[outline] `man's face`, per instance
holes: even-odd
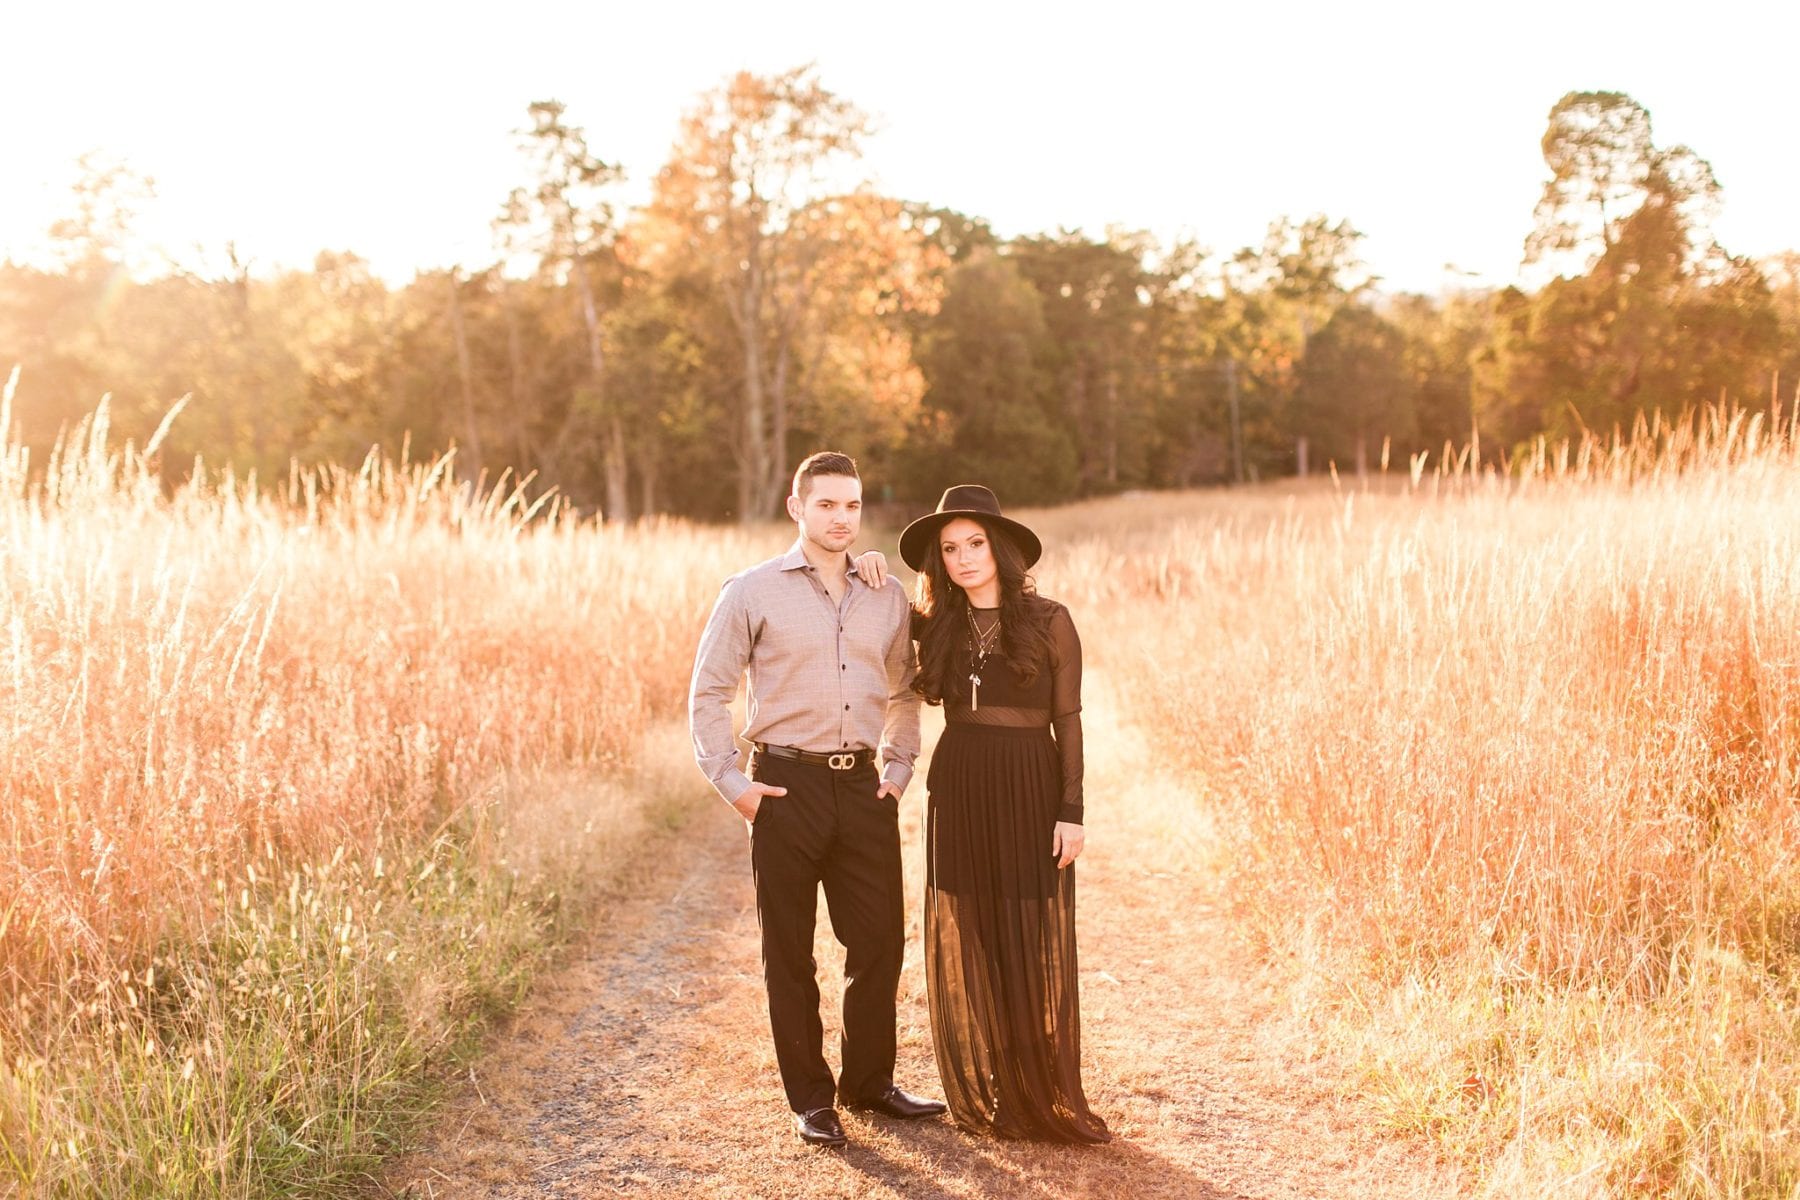
[[[787,503],[789,514],[799,525],[803,539],[830,553],[844,553],[859,534],[862,503],[860,479],[837,475],[822,475],[803,481],[805,497],[789,496]]]

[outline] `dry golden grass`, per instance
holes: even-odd
[[[1208,840],[1187,869],[1219,870],[1247,944],[1281,970],[1293,1006],[1336,1056],[1345,1089],[1399,1132],[1426,1137],[1475,1167],[1490,1195],[1790,1196],[1800,1184],[1800,1000],[1796,710],[1800,705],[1800,479],[1792,435],[1739,414],[1524,458],[1505,479],[1481,471],[1471,451],[1448,473],[1415,469],[1387,487],[1299,486],[1243,494],[1121,499],[1033,516],[1054,546],[1042,585],[1075,608],[1091,654],[1164,761],[1183,764],[1202,815],[1170,818],[1171,845]],[[220,475],[165,497],[138,452],[107,448],[102,413],[33,478],[16,445],[0,452],[0,1169],[27,1195],[238,1196],[329,1193],[384,1154],[405,1130],[431,1063],[466,1050],[484,1018],[516,1001],[543,957],[649,829],[681,820],[680,785],[637,761],[636,746],[678,720],[694,639],[720,578],[770,552],[770,537],[665,525],[621,531],[577,522],[515,488],[457,489],[441,464],[369,463],[262,486]],[[1119,1106],[1145,1101],[1155,1063],[1123,1069]]]
[[[442,464],[365,463],[360,470],[297,475],[274,492],[219,475],[164,497],[142,452],[108,447],[104,408],[34,476],[16,444],[0,449],[0,1149],[14,1186],[32,1194],[237,1196],[323,1187],[381,1151],[429,1058],[455,1047],[486,1013],[515,999],[565,916],[564,896],[591,886],[660,803],[655,787],[627,788],[639,738],[681,710],[692,642],[721,578],[746,552],[737,536],[673,527],[627,533],[578,523],[511,486],[459,490]],[[586,813],[544,801],[557,791],[582,798]]]
[[[1521,476],[1427,475],[1401,487],[1288,489],[1287,494],[1121,500],[1045,515],[1042,524],[1076,541],[1044,586],[1105,621],[1083,632],[1132,685],[1127,693],[1167,754],[1184,757],[1218,817],[1243,926],[1267,955],[1288,962],[1296,1001],[1352,1055],[1355,1088],[1396,1128],[1429,1135],[1481,1167],[1489,1195],[1791,1196],[1800,1185],[1800,877],[1793,871],[1800,848],[1800,469],[1790,426],[1779,439],[1752,418],[1712,416],[1680,428],[1640,429],[1640,442],[1538,457]]]

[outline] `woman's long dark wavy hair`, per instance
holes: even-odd
[[[942,704],[948,682],[956,675],[956,651],[967,644],[969,633],[969,602],[963,589],[952,583],[944,565],[940,539],[934,536],[916,581],[912,633],[919,646],[920,669],[912,686],[930,704]],[[1049,665],[1050,640],[1048,631],[1053,604],[1037,595],[1022,554],[1010,538],[977,517],[967,517],[983,528],[995,561],[1000,589],[1001,651],[1020,686],[1030,686]]]

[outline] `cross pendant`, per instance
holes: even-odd
[[[969,677],[971,684],[971,711],[978,711],[979,695],[979,689],[981,682],[980,674],[971,674]]]

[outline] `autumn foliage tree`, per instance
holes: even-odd
[[[753,520],[776,515],[794,460],[825,445],[863,459],[874,499],[928,506],[947,483],[986,479],[1011,503],[1046,503],[1117,490],[1229,482],[1295,470],[1303,443],[1316,460],[1371,467],[1383,442],[1397,455],[1452,453],[1478,439],[1490,464],[1540,435],[1627,427],[1639,412],[1727,399],[1791,401],[1800,373],[1800,266],[1792,254],[1753,263],[1725,252],[1709,230],[1722,188],[1697,152],[1656,144],[1647,110],[1620,92],[1570,92],[1551,110],[1542,145],[1547,178],[1527,251],[1542,285],[1419,296],[1385,295],[1362,258],[1362,234],[1341,217],[1276,217],[1256,244],[1216,252],[1122,228],[999,235],[987,221],[931,198],[883,196],[859,175],[869,119],[808,67],[766,76],[741,71],[695,101],[642,208],[615,205],[619,170],[558,100],[529,104],[518,136],[517,186],[505,191],[491,257],[387,281],[350,250],[325,250],[304,268],[275,269],[235,253],[229,242],[177,267],[137,244],[132,219],[152,189],[124,165],[90,160],[43,262],[0,262],[0,371],[24,369],[10,416],[40,464],[60,434],[108,395],[115,434],[142,441],[181,397],[189,399],[162,444],[161,469],[173,480],[202,460],[274,484],[297,462],[358,462],[375,447],[424,457],[452,448],[462,477],[556,489],[582,513],[615,520],[660,514]]]
[[[1639,411],[1671,411],[1728,396],[1747,401],[1766,393],[1774,371],[1779,332],[1767,284],[1753,262],[1727,254],[1711,235],[1710,218],[1720,197],[1711,166],[1686,146],[1657,147],[1648,111],[1630,97],[1618,92],[1570,92],[1551,109],[1542,152],[1550,172],[1526,248],[1526,261],[1579,268],[1556,277],[1531,298],[1517,292],[1500,300],[1501,329],[1474,382],[1477,409],[1511,409],[1507,424],[1512,435],[1540,429],[1564,432],[1577,425],[1604,430],[1626,426]]]
[[[685,117],[671,159],[658,175],[643,234],[655,268],[696,278],[728,322],[727,329],[711,331],[713,343],[733,353],[737,395],[730,438],[737,472],[737,516],[746,521],[773,514],[785,483],[793,408],[808,361],[808,342],[819,335],[820,304],[810,288],[832,246],[815,207],[846,191],[841,173],[859,156],[868,121],[859,109],[823,87],[812,68],[798,68],[770,78],[741,71],[723,87],[703,97]]]

